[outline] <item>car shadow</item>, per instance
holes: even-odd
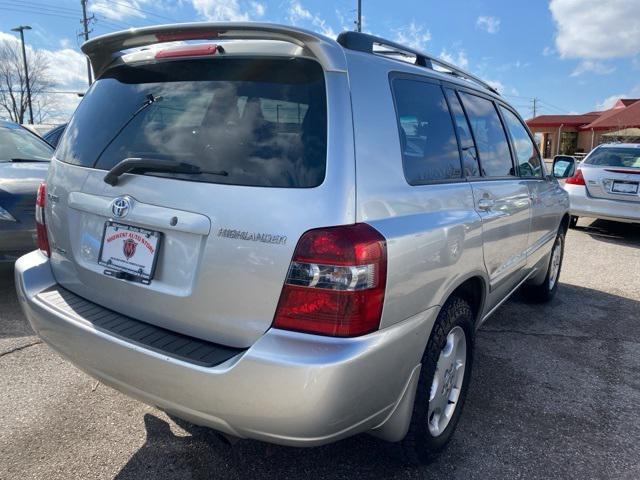
[[[631,339],[640,338],[639,301],[569,284],[560,284],[558,293],[550,304],[527,304],[519,294],[507,302],[478,332],[473,377],[465,409],[456,433],[448,447],[424,467],[406,465],[397,453],[397,446],[364,434],[329,445],[306,449],[280,446],[244,439],[231,446],[212,430],[159,414],[145,414],[146,440],[115,477],[121,480],[144,478],[299,478],[306,479],[329,478],[507,478],[511,477],[566,478],[607,477],[616,468],[610,454],[624,441],[624,430],[635,428],[607,407],[611,403],[631,404],[639,395],[628,397],[630,391],[640,392],[640,382],[636,373],[640,367],[640,357],[621,358]],[[606,446],[590,454],[590,459],[575,464],[574,459],[584,455],[579,449],[596,438]],[[616,396],[618,391],[626,391],[624,398]]]
[[[610,243],[634,246],[640,246],[640,224],[636,224],[619,222],[597,219],[588,224],[583,220],[579,220],[579,226],[575,227],[576,230],[586,233],[595,239]]]
[[[389,444],[366,435],[357,436],[330,445],[308,449],[279,446],[250,440],[240,440],[232,445],[211,429],[196,426],[176,418],[172,419],[187,435],[178,435],[172,431],[170,424],[158,416],[145,413],[146,442],[131,458],[115,478],[119,480],[130,480],[142,478],[167,479],[184,478],[202,479],[207,478],[241,479],[284,478],[346,478],[356,470],[359,478],[393,478],[405,469],[398,459],[389,456]]]

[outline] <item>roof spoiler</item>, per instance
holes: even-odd
[[[195,40],[223,40],[242,39],[275,40],[285,41],[300,46],[310,55],[314,57],[329,71],[346,71],[346,62],[343,50],[336,42],[322,35],[302,29],[264,23],[240,22],[236,23],[189,23],[164,25],[136,28],[99,36],[84,43],[81,48],[91,62],[96,79],[111,65],[113,61],[121,56],[123,50],[142,47],[165,42]]]

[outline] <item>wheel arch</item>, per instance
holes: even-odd
[[[475,326],[479,325],[488,295],[488,280],[485,275],[480,272],[475,272],[469,274],[464,277],[459,279],[447,293],[444,297],[440,305],[444,305],[451,296],[459,296],[469,303],[473,313]]]

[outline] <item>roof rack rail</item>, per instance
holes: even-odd
[[[353,31],[345,31],[338,35],[337,42],[345,48],[357,51],[387,56],[415,57],[415,65],[434,70],[434,64],[447,70],[441,73],[447,73],[456,77],[468,80],[478,84],[494,93],[499,95],[498,90],[478,77],[447,62],[425,53],[386,39],[369,34]],[[382,46],[384,50],[375,51],[374,46]]]

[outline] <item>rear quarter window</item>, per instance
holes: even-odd
[[[320,185],[324,179],[326,167],[327,116],[324,74],[319,64],[310,59],[220,58],[202,60],[194,59],[115,67],[94,83],[75,113],[61,140],[56,155],[59,160],[82,166],[107,170],[126,158],[155,158],[189,163],[201,168],[202,174],[186,174],[149,172],[145,175],[167,176],[184,180],[252,186],[306,188]]]
[[[404,173],[408,184],[418,185],[441,181],[461,179],[462,171],[457,141],[450,112],[442,88],[438,85],[417,80],[397,78],[392,81],[397,114]]]

